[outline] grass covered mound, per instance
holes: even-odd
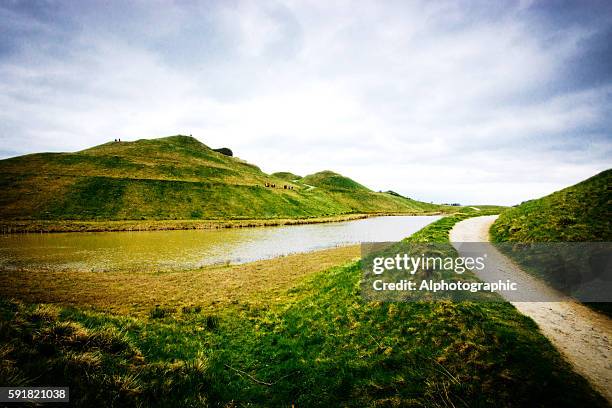
[[[359,264],[333,269],[291,292],[283,303],[264,311],[248,310],[243,315],[247,322],[230,326],[229,341],[218,354],[224,366],[240,369],[244,374],[218,368],[225,381],[218,391],[223,402],[233,399],[258,406],[286,406],[294,403],[298,406],[545,406],[607,405],[589,387],[585,380],[574,374],[551,344],[540,334],[532,321],[518,313],[511,305],[502,303],[363,303],[358,294]]]
[[[449,208],[382,193],[376,193],[347,178],[332,172],[317,173],[295,182],[299,177],[290,173],[266,174],[258,167],[235,157],[225,155],[210,148],[194,138],[180,135],[156,139],[127,142],[111,142],[74,153],[41,153],[0,160],[0,220],[7,221],[26,220],[48,220],[58,222],[69,220],[88,221],[246,219],[306,218],[358,213],[418,213],[443,211]]]
[[[508,242],[612,242],[612,168],[596,175],[579,183],[539,199],[528,201],[516,207],[503,211],[490,230],[492,240],[499,243]],[[545,280],[553,286],[558,287],[558,282],[563,281],[556,271],[549,268],[544,270],[533,269],[521,259],[522,253],[515,254],[507,247],[502,247],[503,251],[521,265],[525,271]],[[585,302],[588,306],[612,318],[612,303]],[[565,272],[564,268],[559,270]]]
[[[331,171],[327,170],[306,176],[300,180],[302,183],[322,188],[326,188],[332,190],[356,191],[360,190],[365,191],[370,191],[368,188],[347,177]]]
[[[290,172],[275,172],[277,173],[272,173],[271,176],[288,181],[292,181],[301,179],[302,177]]]
[[[7,371],[24,384],[36,385],[66,383],[75,384],[70,396],[85,405],[108,403],[110,395],[123,406],[134,406],[153,401],[156,406],[356,406],[443,406],[447,407],[504,406],[608,406],[582,377],[575,374],[554,348],[539,332],[535,324],[506,303],[397,303],[363,302],[359,288],[361,269],[358,261],[309,276],[291,289],[267,298],[240,301],[211,315],[195,308],[171,309],[154,308],[148,317],[136,318],[70,308],[60,309],[48,319],[42,320],[32,311],[49,306],[25,306],[9,302],[0,303],[2,322],[3,377]],[[73,327],[91,337],[98,333],[110,333],[117,338],[118,347],[106,347],[108,343],[67,341],[63,336],[47,336],[54,352],[47,356],[41,350],[36,335],[62,325]],[[460,214],[437,221],[411,237],[415,241],[447,242],[449,228],[470,214]],[[69,362],[83,353],[100,353],[102,357],[94,372],[84,368],[72,369]],[[38,375],[49,365],[56,368],[54,378]],[[77,386],[81,383],[95,386]]]
[[[596,175],[582,182],[539,199],[527,201],[516,207],[503,211],[491,228],[490,232],[494,242],[579,242],[612,241],[612,169]]]

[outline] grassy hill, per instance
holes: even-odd
[[[334,191],[370,191],[368,188],[360,184],[349,178],[328,170],[306,176],[300,180],[303,184],[311,185],[316,187],[328,189]]]
[[[302,178],[302,177],[290,172],[275,172],[277,173],[272,173],[271,176],[274,177],[289,181],[292,181],[297,180]]]
[[[494,242],[607,242],[612,241],[612,219],[611,215],[612,201],[612,170],[607,170],[584,181],[539,199],[529,201],[503,212],[489,230]],[[573,282],[573,268],[568,269],[560,268],[556,269],[550,268],[550,261],[544,262],[545,267],[539,267],[528,257],[529,253],[519,250],[514,254],[511,247],[501,247],[503,251],[521,265],[525,271],[547,282],[558,289],[566,290],[566,282]],[[598,302],[584,302],[590,307],[612,318],[612,303]]]
[[[441,211],[442,207],[384,193],[376,193],[346,177],[327,171],[304,177],[298,184],[287,180],[291,173],[266,174],[258,167],[237,158],[221,154],[191,137],[178,135],[163,138],[130,142],[111,142],[74,153],[43,153],[21,156],[0,161],[0,220],[166,220],[304,218],[357,213],[415,213]],[[265,186],[274,183],[275,188]]]
[[[493,239],[497,242],[565,242],[612,241],[612,190],[612,169],[596,175],[582,182],[539,199],[527,201],[519,206],[503,211],[490,230]]]

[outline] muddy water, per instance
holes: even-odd
[[[127,232],[32,234],[0,235],[0,268],[22,268],[26,269],[41,268],[97,271],[150,269],[159,271],[189,269],[217,263],[239,263],[271,258],[292,253],[302,252],[367,241],[389,241],[400,240],[441,217],[439,216],[389,216],[335,223],[219,230],[192,230]]]

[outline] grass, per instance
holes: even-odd
[[[230,342],[220,354],[223,364],[240,368],[259,380],[274,383],[274,388],[255,385],[250,378],[227,372],[221,393],[222,399],[235,399],[256,405],[339,406],[551,406],[572,405],[585,400],[603,405],[582,379],[574,375],[555,350],[537,331],[535,324],[519,314],[508,304],[476,304],[443,302],[425,303],[382,303],[364,304],[358,297],[359,264],[334,269],[292,292],[292,296],[283,304],[263,312],[244,312],[250,324],[231,327]]]
[[[612,170],[607,170],[582,182],[564,189],[542,198],[525,202],[518,206],[502,212],[490,230],[494,242],[587,242],[601,241],[608,242],[612,241],[612,219],[611,215],[612,201]]]
[[[35,232],[95,232],[118,231],[182,230],[195,229],[210,229],[243,228],[269,226],[298,225],[323,223],[340,222],[367,218],[378,215],[395,215],[393,214],[348,214],[347,215],[320,217],[253,219],[245,218],[225,219],[173,220],[135,220],[113,221],[76,221],[72,220],[58,221],[0,221],[0,231],[4,233]],[[431,215],[426,213],[418,213],[418,215]]]
[[[278,291],[254,290],[214,311],[169,301],[152,307],[146,315],[113,314],[80,307],[29,305],[14,301],[0,302],[3,359],[0,374],[0,383],[8,384],[18,378],[21,384],[71,384],[71,396],[80,406],[95,405],[137,406],[148,403],[160,406],[383,406],[473,407],[572,406],[608,406],[583,378],[575,374],[551,344],[539,332],[535,324],[507,303],[433,302],[394,303],[364,302],[360,295],[360,262],[353,261],[343,265],[306,272]],[[408,238],[417,242],[446,242],[452,225],[471,214],[461,213],[439,220]],[[76,332],[86,339],[106,336],[107,341],[73,341]],[[283,275],[271,273],[269,287],[275,286],[274,278]],[[39,345],[51,343],[49,354]],[[288,265],[279,268],[287,273],[293,270]],[[40,376],[50,368],[53,376]],[[35,310],[45,310],[43,320]],[[41,338],[39,333],[55,333]]]
[[[275,172],[277,173],[272,173],[271,176],[282,179],[288,181],[292,181],[301,179],[302,177],[293,173],[289,172]]]
[[[612,201],[612,170],[607,170],[584,181],[539,199],[527,201],[516,207],[504,210],[489,230],[492,240],[499,243],[512,242],[522,243],[561,242],[612,242],[612,219],[611,215]],[[533,268],[521,258],[527,255],[524,249],[514,254],[509,246],[500,246],[503,251],[521,265],[525,271],[543,279],[553,286],[562,289],[559,284],[566,281],[566,276],[559,276],[559,273],[571,274],[574,270],[565,270],[565,268],[558,268],[553,271],[549,268]],[[590,307],[612,317],[612,303],[599,302],[601,303],[584,303]]]
[[[327,188],[331,190],[342,191],[371,191],[366,187],[349,178],[328,170],[306,176],[300,180],[301,183],[311,185],[320,188]]]
[[[121,325],[114,324],[117,320],[103,317],[93,324],[78,312],[47,305],[27,305],[20,302],[0,300],[0,311],[2,318],[0,329],[1,354],[0,367],[0,384],[14,386],[57,385],[70,386],[70,402],[72,406],[113,406],[117,407],[134,406],[208,406],[205,391],[208,387],[208,362],[203,354],[196,355],[188,360],[172,361],[146,361],[133,339],[133,333],[127,332],[141,326],[124,319]]]
[[[289,255],[269,260],[233,265],[216,265],[194,270],[167,272],[148,270],[107,271],[102,273],[94,271],[50,270],[0,270],[0,295],[17,298],[32,303],[55,303],[141,317],[158,307],[167,312],[173,309],[178,310],[184,307],[199,307],[213,313],[244,301],[265,304],[278,297],[308,275],[359,258],[359,246],[347,246],[306,253]]]
[[[215,151],[193,138],[179,135],[170,137],[132,142],[112,142],[74,153],[42,153],[0,160],[0,187],[3,191],[0,201],[0,219],[4,222],[46,222],[60,226],[67,221],[84,221],[93,222],[124,221],[266,219],[301,219],[356,214],[389,213],[425,213],[451,211],[457,209],[422,202],[386,193],[374,192],[348,178],[329,171],[314,174],[293,182],[295,175],[286,172],[267,175],[256,166]],[[265,186],[273,183],[275,188]],[[313,189],[307,185],[318,186]]]

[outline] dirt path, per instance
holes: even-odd
[[[519,282],[519,287],[543,293],[545,298],[558,297],[561,301],[549,302],[511,302],[520,312],[532,318],[538,325],[543,333],[571,363],[577,371],[590,381],[593,386],[612,403],[612,320],[602,314],[595,312],[581,304],[567,299],[541,281],[522,271],[519,267],[498,251],[491,247],[488,259],[496,258],[492,263],[496,268],[487,268],[478,274],[481,279],[488,281],[500,279],[509,279]],[[487,242],[489,228],[497,216],[483,216],[468,219],[457,224],[450,233],[450,238],[453,243],[468,242]],[[457,249],[461,253],[461,246],[456,244]]]

